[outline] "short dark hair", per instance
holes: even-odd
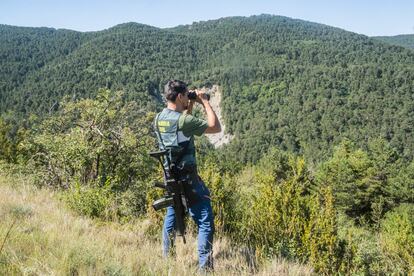
[[[175,102],[176,99],[179,93],[184,94],[187,90],[187,85],[185,82],[178,80],[171,80],[165,85],[164,90],[165,98],[169,101]]]

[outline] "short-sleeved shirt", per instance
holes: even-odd
[[[189,137],[194,135],[196,136],[200,136],[204,133],[208,126],[207,122],[204,120],[198,118],[190,114],[182,114],[179,119],[178,130],[183,132],[184,136]]]
[[[195,146],[194,143],[194,136],[200,136],[204,133],[208,126],[207,122],[196,117],[190,114],[183,114],[179,117],[178,126],[178,143],[189,141],[189,145],[187,147],[187,152],[190,154],[183,156],[182,160],[187,162],[196,166]]]

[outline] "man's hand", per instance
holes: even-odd
[[[200,104],[204,105],[204,103],[208,102],[208,99],[206,93],[203,91],[196,90],[197,95],[196,102],[200,103]]]

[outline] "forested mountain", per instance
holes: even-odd
[[[12,92],[25,82],[27,77],[36,73],[47,64],[55,60],[62,60],[70,53],[77,49],[82,42],[84,42],[87,36],[78,32],[66,30],[57,30],[49,28],[34,28],[16,27],[4,25],[0,25],[0,52],[1,56],[0,63],[0,90],[2,111],[9,109],[14,109],[16,103],[21,99],[14,98]],[[10,99],[12,102],[5,102],[5,99]]]
[[[374,38],[390,44],[404,47],[412,49],[414,49],[414,34],[406,34],[406,35],[386,36],[382,36],[372,37]]]
[[[230,17],[166,29],[162,29],[135,23],[121,24],[104,31],[85,33],[62,30],[0,26],[0,70],[1,74],[0,95],[0,112],[13,111],[18,116],[26,116],[30,113],[45,114],[55,110],[64,94],[76,98],[95,96],[100,87],[125,91],[124,98],[138,100],[145,109],[154,110],[161,108],[160,91],[168,78],[182,79],[196,85],[219,84],[223,92],[223,111],[227,128],[236,138],[224,151],[229,158],[245,161],[256,161],[273,144],[284,150],[303,154],[313,160],[320,160],[331,150],[332,146],[346,137],[364,147],[370,138],[383,137],[406,158],[412,158],[414,154],[412,131],[414,124],[414,53],[410,50],[388,45],[371,38],[324,25],[277,16],[261,15],[249,17]]]
[[[149,206],[162,195],[153,186],[152,182],[163,179],[156,163],[148,154],[155,146],[152,124],[156,111],[164,107],[160,91],[169,78],[181,79],[197,87],[215,85],[221,92],[221,109],[226,128],[235,139],[216,151],[205,138],[197,139],[198,173],[210,190],[215,218],[215,236],[229,238],[232,247],[246,248],[249,275],[257,271],[256,264],[263,264],[275,256],[310,265],[316,274],[375,275],[411,275],[414,271],[414,138],[414,51],[333,27],[279,16],[261,15],[248,17],[232,17],[165,29],[134,23],[121,24],[103,31],[86,33],[46,28],[26,28],[0,25],[0,183],[7,197],[0,233],[5,233],[0,261],[0,275],[10,275],[30,270],[36,273],[81,274],[85,271],[101,274],[115,273],[138,274],[122,260],[133,260],[133,269],[142,267],[135,257],[120,256],[111,268],[103,255],[93,255],[96,245],[73,246],[64,240],[54,241],[57,233],[37,231],[40,221],[31,217],[33,213],[50,216],[48,209],[33,209],[30,202],[18,202],[6,192],[21,189],[11,179],[16,179],[42,187],[51,187],[65,206],[82,215],[117,228],[132,229],[145,239],[156,240],[162,217]],[[219,246],[218,251],[226,260],[226,267],[235,267],[241,273],[233,254],[228,254]],[[26,241],[41,237],[39,250],[24,250],[16,255],[16,248],[31,249],[34,245]],[[106,254],[112,257],[116,250],[110,237]],[[73,234],[59,228],[61,235],[73,238]],[[147,252],[141,244],[133,252]],[[43,193],[48,189],[23,189]],[[41,256],[56,256],[52,261]],[[179,263],[187,271],[190,266]]]

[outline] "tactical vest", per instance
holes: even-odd
[[[196,160],[195,155],[194,136],[186,137],[179,129],[179,120],[182,113],[165,108],[162,112],[158,113],[154,121],[154,129],[156,133],[160,150],[170,150],[170,161],[175,164],[180,171],[190,173],[196,171]],[[164,164],[165,167],[168,164]]]

